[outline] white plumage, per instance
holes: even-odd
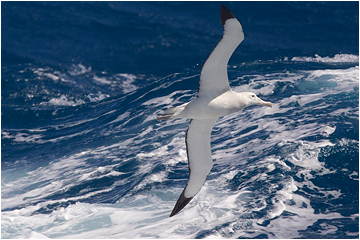
[[[158,121],[171,118],[185,118],[192,119],[189,125],[186,136],[186,142],[189,167],[189,180],[185,188],[179,198],[170,216],[174,215],[184,208],[199,191],[203,185],[213,165],[211,154],[210,138],[212,129],[218,118],[241,110],[250,105],[260,105],[272,107],[272,103],[263,101],[253,93],[248,92],[236,93],[231,90],[228,79],[227,70],[228,61],[239,44],[243,41],[244,37],[242,26],[229,9],[221,4],[220,15],[224,30],[222,38],[210,55],[203,66],[201,72],[198,92],[196,98],[192,101],[183,105],[166,110],[163,115],[157,117]]]

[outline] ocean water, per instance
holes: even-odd
[[[1,2],[1,238],[359,238],[359,2],[335,2]],[[228,68],[230,84],[235,91],[251,91],[274,104],[273,108],[254,106],[219,119],[213,129],[211,138],[214,166],[201,190],[185,209],[170,219],[169,215],[188,178],[185,135],[189,120],[179,119],[158,122],[154,118],[170,106],[176,106],[195,98],[201,66],[222,36],[222,28],[219,16],[220,4],[225,4],[243,25],[245,38],[230,60]]]

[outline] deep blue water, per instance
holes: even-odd
[[[359,238],[359,2],[335,2],[1,2],[1,180],[2,238],[58,237],[75,238],[321,238]],[[252,107],[219,119],[212,132],[212,156],[215,164],[203,188],[183,211],[172,218],[168,217],[187,180],[188,174],[185,144],[185,134],[189,120],[179,119],[157,122],[154,117],[170,106],[176,106],[191,100],[196,94],[201,66],[222,36],[222,28],[219,15],[220,4],[225,4],[241,22],[246,37],[230,59],[228,68],[230,84],[235,91],[251,91],[274,104],[274,108]]]

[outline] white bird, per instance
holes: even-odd
[[[221,5],[220,12],[220,16],[223,27],[223,36],[204,64],[201,71],[199,86],[196,98],[190,102],[179,106],[167,109],[163,115],[157,117],[157,120],[161,120],[173,118],[186,118],[191,119],[186,135],[186,144],[189,169],[189,179],[187,184],[180,196],[170,216],[172,217],[184,208],[199,191],[203,185],[213,165],[211,153],[210,138],[212,129],[218,118],[241,110],[250,105],[259,105],[272,107],[272,103],[264,101],[257,97],[254,93],[248,92],[237,93],[232,91],[229,84],[227,72],[227,66],[229,59],[237,47],[243,41],[244,36],[241,24],[227,7]]]

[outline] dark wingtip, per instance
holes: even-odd
[[[225,6],[223,5],[221,5],[220,12],[220,16],[222,24],[223,25],[225,24],[226,20],[233,18],[235,18],[234,14]]]
[[[171,217],[175,215],[183,209],[192,199],[192,196],[191,198],[187,198],[184,196],[185,188],[182,193],[177,201],[177,202],[170,215],[170,217]]]

